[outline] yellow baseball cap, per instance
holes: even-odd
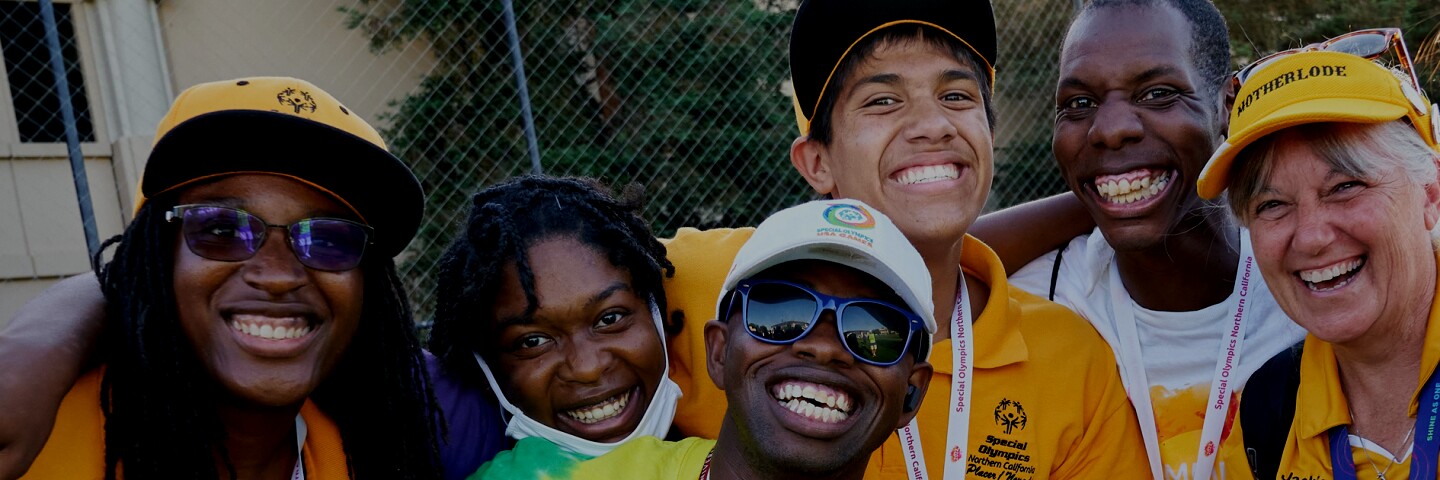
[[[227,175],[263,173],[290,177],[332,195],[375,229],[374,246],[389,257],[401,252],[417,232],[424,208],[423,190],[410,168],[389,152],[375,129],[325,91],[304,80],[282,77],[254,77],[199,84],[179,94],[157,129],[156,138],[142,176],[135,209],[155,197],[198,182]]]
[[[1202,171],[1197,184],[1198,194],[1204,198],[1216,198],[1228,187],[1234,158],[1248,145],[1274,132],[1297,125],[1326,122],[1379,123],[1406,117],[1431,148],[1437,147],[1436,125],[1440,112],[1421,92],[1383,66],[1365,58],[1340,52],[1313,51],[1297,53],[1280,58],[1254,73],[1239,89],[1230,116],[1230,136],[1218,148]]]

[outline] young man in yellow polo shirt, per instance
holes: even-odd
[[[1142,440],[1109,349],[1093,328],[1069,310],[1010,287],[998,257],[986,245],[964,234],[983,208],[993,173],[991,94],[995,48],[994,17],[988,2],[823,0],[802,3],[796,17],[789,47],[800,135],[791,146],[791,161],[818,194],[862,200],[891,217],[924,259],[933,282],[933,301],[939,325],[931,358],[935,375],[914,423],[894,434],[870,460],[866,478],[1043,478],[1150,477]],[[725,397],[706,374],[703,330],[731,257],[752,231],[746,229],[699,231],[683,229],[667,245],[678,273],[666,286],[671,307],[682,311],[689,324],[672,346],[672,375],[685,391],[674,423],[685,434],[715,438],[726,406]]]

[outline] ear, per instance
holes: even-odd
[[[1223,138],[1228,137],[1230,116],[1237,94],[1235,82],[1227,77],[1217,96],[1217,101],[1219,110],[1217,120],[1220,136]]]
[[[825,146],[805,135],[795,139],[790,150],[790,157],[792,164],[818,194],[835,194],[835,183],[825,150]]]
[[[1425,226],[1427,230],[1434,231],[1437,224],[1440,220],[1440,155],[1432,155],[1432,161],[1437,163],[1437,176],[1430,182],[1423,186],[1426,195],[1424,209]]]
[[[718,389],[725,390],[725,386],[723,382],[725,361],[727,356],[726,350],[728,342],[728,324],[715,320],[709,320],[704,326],[704,336],[706,348],[706,366],[708,374]]]
[[[910,374],[907,380],[909,387],[914,389],[914,395],[921,399],[925,397],[930,381],[933,376],[933,367],[928,362],[918,361],[912,365]],[[897,430],[906,426],[912,421],[919,411],[918,407],[922,403],[916,403],[917,408],[908,411],[903,409],[897,424],[893,429]]]

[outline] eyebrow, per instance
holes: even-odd
[[[978,81],[978,77],[974,72],[967,70],[948,69],[941,73],[941,78],[945,81],[954,81],[961,80]]]
[[[239,197],[229,196],[216,196],[214,197],[205,197],[189,204],[200,205],[212,205],[240,209],[257,216],[246,204],[246,200]],[[337,218],[348,219],[360,222],[353,213],[345,209],[336,210],[312,209],[308,209],[296,220],[311,218]]]
[[[894,85],[900,83],[900,77],[898,74],[888,73],[882,73],[863,78],[856,82],[855,86],[851,88],[856,88],[868,84]]]
[[[1175,74],[1180,71],[1178,68],[1168,65],[1163,65],[1150,68],[1132,77],[1130,82],[1137,83],[1143,83],[1159,77]],[[1088,84],[1078,78],[1072,76],[1068,76],[1061,79],[1059,83],[1061,88],[1085,88]]]
[[[1351,175],[1336,168],[1330,167],[1325,176],[1322,180],[1322,184],[1331,182],[1334,178],[1342,176],[1347,176]],[[1267,182],[1260,190],[1260,193],[1278,193],[1278,190],[1271,186],[1271,183]]]
[[[591,296],[586,302],[584,308],[592,308],[607,299],[619,292],[631,290],[630,286],[623,282],[615,282],[615,283]],[[524,314],[504,317],[500,317],[496,319],[496,331],[502,331],[512,326],[521,325],[530,325],[535,323],[535,319],[533,314]]]

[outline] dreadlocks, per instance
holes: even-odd
[[[220,393],[179,325],[175,299],[173,270],[178,231],[162,217],[175,197],[148,200],[123,234],[107,241],[106,246],[118,243],[114,259],[98,273],[109,310],[101,347],[106,368],[102,382],[102,410],[105,414],[106,479],[116,479],[121,468],[128,479],[169,478],[235,478],[236,472],[224,447],[226,433],[214,407]],[[413,321],[391,259],[368,255],[360,265],[364,278],[364,307],[356,334],[336,367],[311,396],[314,402],[339,426],[352,478],[438,479],[438,443],[432,427],[439,424],[439,409],[432,394],[413,327]],[[222,475],[216,468],[217,456],[227,472]]]
[[[488,188],[475,195],[464,233],[453,242],[440,260],[435,321],[429,347],[459,378],[483,378],[471,354],[480,350],[488,328],[487,315],[502,281],[504,268],[514,261],[527,303],[527,315],[538,309],[534,277],[525,251],[540,240],[569,235],[605,254],[610,263],[629,272],[636,293],[653,298],[661,312],[666,312],[663,278],[672,275],[675,267],[667,260],[665,249],[638,214],[642,206],[640,187],[631,184],[617,198],[607,189],[590,179],[525,176]],[[672,335],[679,330],[679,322],[666,322],[666,332]]]

